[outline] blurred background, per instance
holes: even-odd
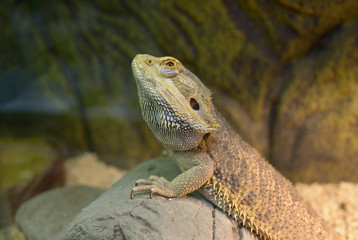
[[[1,188],[8,189],[34,178],[40,172],[55,162],[86,152],[96,153],[100,160],[123,169],[129,169],[146,160],[160,155],[163,149],[142,119],[130,65],[134,56],[139,53],[147,53],[156,56],[170,55],[177,58],[213,91],[213,100],[218,109],[244,139],[252,145],[289,179],[301,182],[321,182],[358,181],[358,2],[354,0],[338,1],[271,0],[237,1],[233,0],[181,1],[168,0],[164,1],[124,0],[113,1],[85,0],[64,1],[18,0],[4,0],[0,6],[0,160]],[[63,175],[51,172],[54,177]]]

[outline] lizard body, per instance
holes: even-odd
[[[312,208],[297,192],[291,183],[278,172],[233,130],[212,104],[210,92],[195,75],[185,68],[177,59],[170,57],[157,58],[149,55],[142,54],[135,57],[132,63],[132,68],[136,83],[143,117],[155,135],[169,151],[183,172],[170,182],[161,177],[152,176],[148,179],[138,179],[131,195],[136,192],[149,191],[151,198],[154,193],[167,197],[177,197],[185,195],[196,190],[206,198],[227,213],[239,223],[250,229],[263,239],[275,240],[306,239],[337,239],[334,233]]]

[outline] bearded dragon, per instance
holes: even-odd
[[[262,239],[276,240],[307,239],[328,240],[337,238],[328,225],[297,192],[291,183],[277,171],[251,146],[242,139],[229,125],[213,105],[210,90],[191,72],[182,65],[180,61],[172,57],[163,57],[157,58],[150,55],[140,54],[135,57],[132,63],[132,69],[137,87],[142,116],[156,137],[170,152],[172,157],[183,172],[170,182],[162,177],[152,176],[148,179],[138,179],[131,193],[132,199],[134,193],[149,191],[151,199],[154,193],[170,198],[183,196],[197,190],[203,196],[225,212],[239,223],[251,230]]]

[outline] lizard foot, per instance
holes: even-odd
[[[131,190],[131,196],[132,200],[134,197],[134,193],[139,192],[145,192],[149,191],[150,195],[150,198],[153,198],[153,194],[156,193],[163,196],[168,197],[169,197],[173,196],[173,192],[170,188],[169,186],[170,182],[164,178],[162,177],[155,176],[151,176],[147,179],[138,179],[135,183],[135,187]]]

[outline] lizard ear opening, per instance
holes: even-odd
[[[191,98],[190,101],[190,105],[194,111],[195,109],[197,112],[200,108],[199,103],[195,100],[197,99]]]

